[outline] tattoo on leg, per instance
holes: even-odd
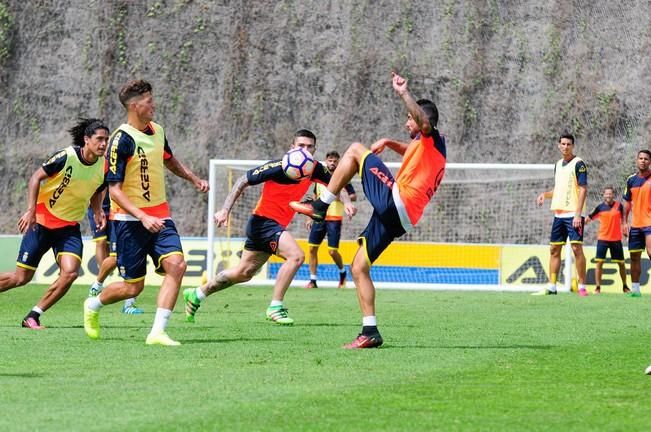
[[[218,273],[216,277],[208,285],[206,294],[207,296],[227,288],[233,285],[233,282],[226,276],[224,270],[223,272]]]

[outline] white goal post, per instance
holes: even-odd
[[[442,184],[416,228],[393,243],[385,253],[391,262],[377,263],[378,272],[387,279],[375,283],[380,288],[495,290],[538,290],[542,285],[505,287],[497,270],[487,263],[493,249],[507,245],[548,245],[552,214],[547,205],[542,209],[535,207],[536,194],[553,187],[553,164],[448,163]],[[228,227],[216,231],[213,219],[214,214],[220,207],[235,181],[248,170],[268,162],[267,160],[222,160],[214,159],[209,161],[209,178],[210,188],[207,217],[207,274],[210,279],[218,271],[236,264],[245,234],[246,222],[259,197],[262,186],[252,186],[245,190],[232,210]],[[359,214],[351,221],[343,221],[342,242],[346,239],[352,244],[365,226],[372,212],[372,208],[365,198],[358,175],[352,183],[357,193]],[[569,291],[572,277],[572,256],[568,241],[562,278],[564,287]],[[303,226],[304,218],[296,216],[288,228],[297,239],[306,239],[308,233]],[[257,284],[273,284],[274,270],[278,265],[271,262],[266,272],[251,282]],[[305,281],[305,271],[299,270],[295,281],[297,285]],[[387,165],[395,175],[401,164],[397,162],[388,162]],[[327,257],[319,260],[319,265],[333,265]],[[327,278],[318,286],[336,286],[336,282],[328,282]],[[501,257],[490,258],[500,263]]]

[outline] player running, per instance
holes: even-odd
[[[445,142],[436,128],[438,120],[438,111],[435,104],[428,100],[415,101],[407,89],[407,80],[392,72],[392,86],[403,102],[408,112],[406,128],[411,138],[411,144],[388,139],[382,139],[372,144],[370,149],[359,143],[354,143],[349,146],[326,189],[317,200],[310,203],[291,202],[290,207],[318,221],[324,220],[328,207],[344,187],[359,172],[365,194],[375,210],[367,226],[358,239],[360,246],[353,260],[351,271],[356,288],[362,315],[362,330],[356,339],[343,347],[349,349],[380,347],[384,343],[377,326],[375,311],[375,288],[370,273],[371,265],[390,244],[394,240],[413,228],[421,218],[425,208],[435,193],[444,175],[446,158]],[[386,147],[403,156],[402,165],[395,178],[378,156]]]
[[[79,223],[84,217],[90,200],[94,215],[94,222],[101,230],[106,222],[101,206],[102,192],[104,181],[104,156],[110,132],[102,120],[95,119],[79,119],[78,123],[68,131],[74,140],[72,145],[57,152],[32,174],[28,184],[28,208],[18,221],[19,230],[23,235],[15,271],[0,274],[0,292],[26,285],[33,277],[42,257],[51,248],[60,270],[59,276],[48,288],[43,296],[22,321],[22,327],[38,330],[45,328],[40,324],[40,316],[65,295],[79,274],[83,247]]]
[[[273,254],[286,260],[281,266],[276,277],[271,302],[266,312],[266,318],[278,324],[291,325],[295,322],[288,314],[288,310],[284,305],[284,296],[297,271],[304,261],[304,254],[292,235],[286,228],[296,213],[289,207],[289,202],[303,197],[313,182],[327,183],[330,179],[329,171],[320,163],[316,161],[312,176],[296,181],[287,177],[282,168],[280,160],[273,160],[251,170],[238,179],[224,202],[222,209],[215,213],[214,218],[217,227],[226,226],[229,215],[236,201],[247,187],[264,183],[261,195],[248,221],[246,229],[246,239],[240,261],[237,266],[219,272],[212,280],[198,288],[189,288],[184,291],[185,308],[187,321],[194,322],[196,312],[207,296],[236,284],[249,281]],[[301,148],[313,154],[316,149],[316,137],[310,130],[302,129],[295,133],[291,148]],[[343,196],[346,214],[353,216],[356,210],[348,198]]]
[[[124,281],[111,283],[97,297],[89,297],[84,304],[84,328],[88,338],[98,339],[100,334],[99,311],[103,306],[138,296],[144,287],[148,254],[156,265],[156,271],[164,276],[157,300],[157,308],[152,328],[144,343],[148,345],[176,346],[181,344],[169,337],[165,330],[178,296],[180,285],[187,266],[184,258],[179,235],[172,219],[165,188],[165,168],[191,183],[201,192],[208,192],[207,181],[199,178],[173,155],[163,128],[153,121],[155,109],[151,83],[141,80],[131,80],[123,86],[119,95],[120,101],[127,111],[127,122],[123,124],[113,133],[108,151],[109,162],[106,177],[112,202],[111,215],[116,233],[118,270]]]

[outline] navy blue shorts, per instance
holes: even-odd
[[[624,262],[624,255],[622,243],[621,241],[610,241],[598,240],[597,243],[595,261],[605,261],[607,251],[610,250],[611,262]]]
[[[341,234],[342,221],[338,220],[335,220],[327,221],[320,223],[313,223],[309,236],[308,243],[311,246],[319,246],[322,242],[327,234],[329,250],[330,249],[338,250],[339,246]]]
[[[121,277],[128,282],[135,282],[145,278],[147,264],[146,259],[148,254],[151,257],[156,267],[156,273],[163,274],[162,260],[166,257],[173,254],[183,254],[180,238],[174,223],[171,219],[166,219],[164,228],[160,232],[154,233],[149,232],[139,221],[114,221],[113,227],[115,232],[117,247],[117,264]]]
[[[629,236],[628,245],[629,252],[641,252],[646,250],[646,237],[651,235],[651,227],[643,227],[641,228],[631,228],[629,232]]]
[[[109,235],[107,231],[108,229],[108,222],[109,212],[105,211],[105,216],[107,220],[107,227],[103,230],[97,230],[94,219],[94,214],[91,208],[88,208],[87,213],[87,217],[90,227],[93,241],[98,241],[104,239],[108,239]]]
[[[33,270],[36,270],[43,255],[50,249],[52,249],[57,263],[61,254],[73,255],[81,262],[83,250],[83,245],[79,225],[69,226],[57,229],[49,229],[39,224],[34,224],[33,228],[31,229],[23,236],[17,260],[17,266]]]
[[[576,230],[573,226],[573,217],[562,218],[554,217],[551,231],[550,244],[555,245],[564,245],[568,236],[571,243],[583,243],[583,234],[584,218],[581,216],[581,228]]]
[[[360,173],[364,193],[374,209],[369,223],[360,235],[358,240],[365,249],[368,261],[371,265],[389,245],[394,239],[404,235],[405,231],[401,224],[392,193],[392,187],[395,181],[392,174],[379,157],[369,151],[364,157],[361,164]]]
[[[263,252],[276,255],[280,236],[286,229],[275,221],[267,218],[255,215],[251,215],[247,223],[246,232],[247,238],[244,245],[244,249],[256,252]]]

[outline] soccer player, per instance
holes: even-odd
[[[576,264],[578,280],[578,294],[583,297],[588,295],[585,285],[586,261],[582,248],[584,221],[583,215],[587,194],[587,168],[583,160],[574,155],[575,141],[573,134],[565,133],[559,139],[558,147],[562,157],[556,164],[554,169],[555,183],[553,190],[541,193],[536,200],[538,206],[542,206],[546,198],[551,200],[551,210],[555,213],[552,226],[550,240],[550,283],[548,287],[531,295],[553,295],[557,294],[556,284],[561,262],[561,250],[567,239],[569,237]]]
[[[119,98],[127,113],[127,122],[123,124],[112,134],[108,151],[108,169],[106,177],[112,202],[111,215],[116,233],[118,268],[123,281],[111,283],[96,297],[89,297],[84,304],[84,330],[91,339],[98,339],[100,334],[99,317],[100,307],[137,296],[144,287],[147,254],[151,256],[158,272],[164,275],[157,301],[157,308],[152,328],[146,339],[146,345],[176,346],[181,344],[169,337],[165,330],[178,296],[179,288],[187,266],[183,254],[180,238],[171,217],[170,209],[166,198],[164,173],[166,168],[176,175],[191,182],[199,192],[208,192],[208,181],[199,178],[173,155],[162,127],[153,121],[155,107],[151,84],[142,80],[130,80],[120,89]]]
[[[310,231],[308,242],[309,248],[309,262],[310,280],[305,287],[309,289],[317,287],[318,250],[327,233],[328,241],[328,251],[334,262],[339,270],[339,279],[338,288],[345,288],[346,276],[347,276],[342,257],[338,251],[341,234],[342,223],[344,212],[344,206],[341,200],[337,199],[329,206],[324,223],[313,223],[312,219],[307,219],[306,226]],[[326,154],[325,165],[331,175],[336,168],[340,160],[340,156],[338,152],[333,150]],[[346,191],[351,201],[356,201],[355,190],[351,184],[346,184]],[[315,197],[318,198],[325,187],[323,184],[315,183],[314,187]]]
[[[405,143],[389,139],[381,139],[371,145],[370,149],[359,143],[352,143],[343,156],[327,188],[318,199],[312,202],[294,202],[290,204],[293,209],[318,221],[324,220],[328,207],[354,175],[359,172],[365,194],[374,209],[370,221],[358,240],[360,246],[353,260],[351,271],[356,288],[362,315],[362,330],[356,339],[343,347],[349,349],[379,347],[384,342],[377,327],[375,308],[375,287],[370,275],[371,265],[389,245],[394,240],[413,228],[421,218],[425,208],[435,193],[444,175],[446,156],[445,142],[437,130],[438,112],[435,104],[428,100],[414,100],[407,88],[407,80],[392,72],[392,86],[403,102],[408,112],[405,126],[412,142]],[[378,156],[386,147],[403,156],[402,165],[395,178]]]
[[[261,195],[248,221],[246,228],[246,239],[240,261],[237,266],[221,271],[207,283],[197,288],[189,288],[184,291],[186,321],[194,322],[196,312],[207,296],[236,284],[249,281],[274,253],[285,260],[277,274],[271,302],[266,312],[267,319],[282,325],[292,325],[295,321],[288,315],[288,311],[284,304],[284,296],[296,273],[304,261],[304,254],[292,235],[286,228],[296,213],[289,207],[289,202],[303,197],[313,182],[327,183],[330,179],[330,174],[321,163],[316,162],[312,176],[297,181],[289,178],[283,171],[281,160],[273,160],[251,170],[238,179],[226,199],[221,210],[215,213],[214,218],[217,227],[226,226],[232,208],[241,194],[247,187],[264,183]],[[316,148],[316,137],[310,130],[302,129],[295,132],[291,148],[302,148],[312,154]],[[357,211],[343,193],[346,214],[351,216]]]
[[[607,186],[603,192],[603,202],[598,205],[588,216],[585,221],[586,224],[596,220],[600,220],[600,226],[597,238],[596,267],[596,287],[594,293],[599,295],[601,292],[602,270],[607,251],[610,250],[611,260],[618,264],[620,276],[622,281],[624,293],[630,292],[626,282],[626,273],[623,248],[622,243],[622,222],[624,214],[623,206],[619,201],[615,200],[615,191],[613,186]]]
[[[628,218],[632,210],[628,244],[631,262],[630,266],[632,286],[632,291],[626,294],[631,297],[640,297],[641,253],[646,250],[647,255],[651,258],[651,208],[649,203],[651,199],[651,150],[640,150],[637,155],[636,165],[637,173],[628,177],[624,194],[624,216],[623,233],[629,228]]]
[[[110,131],[100,119],[79,119],[78,123],[68,131],[74,140],[72,145],[55,153],[34,172],[28,183],[28,208],[18,221],[18,229],[23,235],[15,271],[0,274],[0,292],[26,285],[33,277],[42,257],[51,248],[60,270],[59,277],[52,283],[38,302],[21,322],[23,327],[38,330],[45,328],[40,324],[40,316],[65,295],[79,274],[83,247],[79,223],[83,219],[90,201],[94,214],[94,221],[100,229],[106,224],[101,208],[101,194],[104,187],[104,156]]]
[[[92,209],[88,208],[88,219],[91,231],[93,237],[92,241],[96,243],[96,250],[95,255],[98,268],[98,274],[96,280],[91,286],[89,290],[89,296],[97,296],[103,288],[103,283],[105,280],[117,266],[116,249],[115,230],[112,228],[113,222],[109,220],[110,206],[110,195],[106,191],[102,203],[102,209],[107,220],[105,228],[100,231],[95,224]],[[144,314],[143,310],[136,306],[136,298],[125,299],[122,313],[133,315]]]

